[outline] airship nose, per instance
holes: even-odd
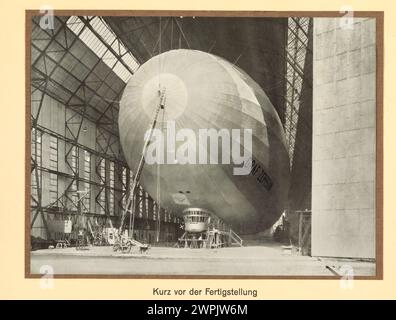
[[[165,108],[164,121],[170,121],[175,120],[183,114],[188,104],[188,92],[185,84],[183,80],[175,74],[169,73],[160,73],[155,75],[145,83],[142,91],[141,102],[141,107],[150,118],[152,118],[156,107],[160,98],[159,92],[165,92],[166,104]]]

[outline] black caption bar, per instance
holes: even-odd
[[[372,311],[379,307],[383,310],[383,305],[379,306],[379,301],[273,301],[251,300],[219,300],[215,301],[201,300],[164,300],[148,301],[136,300],[134,301],[2,301],[2,307],[9,307],[14,317],[18,312],[25,313],[27,309],[33,312],[44,312],[50,318],[57,317],[60,313],[69,317],[73,314],[80,318],[87,316],[90,320],[97,316],[101,319],[109,319],[120,318],[121,315],[130,319],[148,320],[153,319],[157,320],[164,319],[261,319],[270,318],[274,315],[289,316],[303,316],[315,315],[316,311],[325,312],[327,317],[331,316],[338,317],[342,315],[343,318],[350,316],[355,318],[359,313],[364,314],[368,311]]]

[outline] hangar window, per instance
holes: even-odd
[[[155,201],[153,207],[153,219],[155,222],[156,218],[156,217],[158,209],[158,205]]]
[[[100,192],[99,197],[99,210],[100,214],[105,214],[106,196],[105,181],[105,161],[106,160],[102,159],[99,166],[99,173],[101,181],[101,184],[103,184],[103,186]]]
[[[114,162],[110,162],[109,169],[109,184],[110,188],[109,193],[109,212],[112,216],[114,213]]]
[[[122,208],[124,211],[126,207],[126,203],[128,196],[127,192],[126,194],[128,188],[127,183],[127,169],[126,167],[122,167],[122,188],[123,192],[122,203]]]
[[[70,153],[71,155],[71,167],[74,175],[75,174],[78,172],[78,150],[79,150],[77,146],[73,146]],[[79,198],[77,191],[77,182],[75,179],[72,183],[70,190],[73,203],[76,205],[77,205]],[[75,207],[72,208],[75,209]]]
[[[146,212],[145,213],[147,217],[149,214],[149,196],[147,192],[145,192],[145,210]]]
[[[37,130],[34,128],[32,128],[31,133],[31,155],[33,162],[33,164],[36,164],[40,168],[42,163],[41,158],[42,155],[41,150],[41,132]],[[32,198],[33,198],[37,200],[38,196],[38,191],[37,193],[38,188],[41,183],[41,172],[36,169],[32,171],[31,178],[31,192]],[[35,201],[32,199],[32,205],[36,205]]]
[[[57,171],[58,169],[58,141],[57,137],[53,136],[50,136],[50,167],[51,171]],[[58,188],[58,176],[56,173],[52,172],[50,174],[50,204],[55,205],[57,200]]]
[[[311,18],[305,17],[290,17],[288,20],[288,28],[286,52],[286,97],[285,122],[284,126],[290,159],[290,167],[292,167],[299,116],[303,82],[305,81],[304,76],[306,54],[308,50],[308,42],[309,38],[308,33],[311,22]]]
[[[127,82],[131,76],[133,72],[135,72],[139,66],[137,59],[130,53],[119,39],[115,35],[111,29],[107,25],[102,18],[96,16],[94,17],[79,17],[73,16],[68,19],[67,24],[70,30],[74,33],[105,63],[125,82]]]
[[[85,196],[83,203],[84,204],[84,208],[88,213],[90,210],[90,192],[91,190],[89,180],[90,182],[91,176],[91,154],[86,150],[84,150],[84,172],[85,186],[85,190],[87,193]]]
[[[143,200],[144,194],[143,189],[140,185],[139,188],[139,208],[138,215],[140,219],[143,215],[143,202],[144,198]]]

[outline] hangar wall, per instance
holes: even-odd
[[[73,210],[74,206],[70,200],[61,205],[58,200],[55,204],[52,204],[56,199],[66,192],[71,181],[70,177],[73,173],[71,169],[66,162],[67,142],[60,137],[65,136],[67,131],[65,126],[66,120],[72,116],[71,111],[67,109],[64,105],[39,90],[32,92],[32,114],[36,115],[39,110],[40,114],[38,118],[37,124],[40,129],[36,129],[38,138],[40,143],[40,163],[43,168],[54,170],[58,172],[55,177],[56,188],[52,188],[51,173],[42,169],[39,174],[42,185],[41,200],[41,204],[44,208],[53,209],[57,206],[64,206],[60,212],[64,210]],[[85,170],[91,173],[89,179],[96,184],[90,184],[89,193],[87,199],[89,203],[85,202],[90,212],[99,212],[100,209],[95,199],[101,192],[100,183],[100,179],[95,170],[97,161],[100,161],[102,158],[88,152],[90,159],[88,163],[90,169],[86,168],[87,164],[83,162],[86,159],[85,150],[79,147],[76,156],[78,163],[76,166],[80,176],[85,178]],[[96,141],[96,124],[84,118],[82,124],[83,132],[80,134],[77,142],[83,146],[93,150],[97,150]],[[46,233],[41,216],[38,216],[36,221],[32,226],[32,235],[37,236],[42,238],[46,238]],[[123,169],[114,163],[115,176],[114,188],[118,190],[122,189],[122,184],[117,178],[119,175],[118,171]],[[118,215],[121,209],[118,202],[114,201],[114,210],[111,210],[110,215]],[[34,101],[39,101],[42,94],[44,95],[41,107]],[[76,194],[75,190],[68,193],[71,200]],[[33,152],[35,135],[32,131],[32,154]],[[34,173],[32,173],[32,187],[35,188]],[[52,154],[53,142],[55,143],[56,154]],[[120,195],[120,191],[114,191],[117,199]],[[87,187],[83,182],[80,188],[83,189]],[[78,119],[74,119],[77,124],[80,120],[80,115]],[[53,190],[55,191],[55,196],[50,196]],[[35,206],[33,198],[30,205]],[[46,212],[47,221],[51,219]],[[109,189],[109,181],[106,181],[106,185]],[[32,210],[31,214],[33,218],[35,212]],[[105,160],[107,166],[111,163]],[[55,167],[51,166],[54,161]]]
[[[31,114],[37,116],[37,125],[32,128],[31,144],[33,159],[38,152],[39,177],[41,196],[41,204],[43,215],[36,214],[36,210],[31,210],[31,235],[43,239],[53,239],[58,237],[51,226],[53,221],[80,215],[71,200],[75,201],[77,196],[76,189],[70,188],[73,172],[66,161],[68,145],[65,138],[69,129],[73,130],[77,129],[81,118],[64,105],[40,90],[36,90],[32,93]],[[122,195],[126,192],[122,180],[123,173],[129,172],[123,164],[104,158],[105,154],[101,154],[97,141],[97,124],[83,117],[82,122],[82,131],[77,140],[78,146],[75,156],[81,190],[89,190],[87,200],[81,209],[86,217],[107,217],[111,219],[114,226],[118,226],[120,216],[123,209]],[[135,238],[153,242],[156,234],[156,216],[153,201],[142,188],[137,197],[140,203],[135,223]],[[160,239],[165,241],[174,238],[177,221],[168,213],[166,217],[162,209],[161,219],[163,223],[160,235]],[[34,169],[31,175],[31,184],[32,188],[31,207],[37,209],[37,189]],[[121,154],[121,144],[117,141],[112,148]],[[67,119],[71,119],[75,125],[67,129],[65,124]],[[103,178],[98,170],[100,162],[103,164]],[[114,185],[110,183],[111,166],[113,170]],[[35,138],[39,143],[39,148],[35,151]],[[109,200],[113,193],[113,202]],[[42,104],[39,102],[43,94]],[[101,200],[105,209],[101,208]],[[88,154],[90,161],[86,162]],[[90,150],[98,152],[93,154]],[[56,149],[55,155],[52,149]],[[68,197],[64,197],[66,193]]]
[[[376,64],[375,19],[361,18],[354,18],[352,28],[340,28],[340,18],[315,18],[314,23],[313,101],[313,139],[312,190],[312,256],[319,256],[369,258],[375,258],[375,175],[376,103],[375,68]]]

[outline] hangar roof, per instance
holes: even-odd
[[[212,53],[222,57],[240,67],[248,74],[264,89],[283,120],[285,103],[284,99],[285,93],[285,51],[288,22],[287,18],[199,17],[117,17],[102,17],[132,54],[142,63],[161,52],[179,48],[188,49],[194,49]]]
[[[251,18],[167,17],[101,17],[75,16],[69,17],[55,16],[53,29],[44,29],[40,27],[39,17],[35,17],[32,22],[31,71],[32,88],[43,89],[57,100],[95,122],[103,126],[114,135],[118,135],[118,104],[127,80],[140,65],[158,53],[177,48],[187,48],[205,51],[221,56],[239,66],[261,85],[275,106],[282,119],[284,114],[285,66],[284,49],[286,39],[287,19],[281,18],[254,18],[256,23],[251,23]]]
[[[125,49],[112,32],[99,17],[54,17],[54,29],[44,29],[40,27],[39,17],[35,17],[32,22],[31,69],[31,81],[33,88],[45,90],[50,96],[94,122],[102,124],[114,135],[118,135],[117,117],[118,113],[118,102],[128,79],[139,65],[132,55]]]

